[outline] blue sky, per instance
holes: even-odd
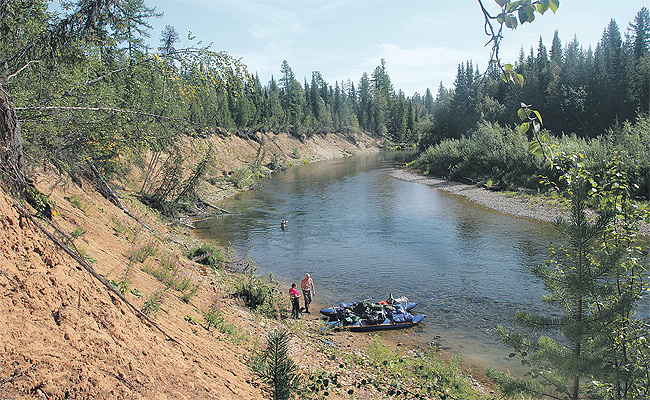
[[[242,58],[250,72],[258,73],[263,85],[267,84],[271,76],[279,77],[282,61],[286,59],[300,82],[311,81],[312,71],[320,71],[328,83],[350,79],[357,84],[364,71],[371,74],[382,58],[386,60],[388,73],[396,90],[401,89],[409,96],[416,92],[423,93],[428,87],[435,93],[441,81],[447,87],[452,87],[458,64],[470,60],[483,71],[489,60],[489,49],[483,46],[488,41],[483,31],[483,18],[477,0],[204,0],[149,0],[145,4],[165,13],[162,18],[152,20],[151,45],[157,48],[164,25],[173,25],[181,36],[180,46],[186,44],[189,31],[205,44],[213,42],[213,50],[225,50],[235,57]],[[558,13],[549,12],[513,31],[506,32],[501,51],[501,60],[514,62],[522,46],[527,53],[531,46],[536,49],[541,35],[546,46],[550,48],[554,30],[558,30],[562,42],[566,43],[576,35],[583,47],[596,46],[610,20],[615,19],[622,33],[626,32],[629,23],[643,6],[649,7],[648,0],[561,0]],[[485,5],[497,9],[493,0],[484,0]]]

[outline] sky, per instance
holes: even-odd
[[[182,38],[177,47],[194,43],[187,40],[189,32],[204,44],[212,43],[212,50],[225,51],[246,63],[249,72],[258,74],[263,85],[267,84],[271,77],[280,78],[282,61],[286,59],[298,80],[311,82],[312,71],[319,71],[330,85],[350,79],[356,86],[364,72],[371,74],[383,58],[396,91],[401,89],[408,97],[416,93],[423,94],[428,87],[435,94],[441,82],[447,89],[452,87],[459,64],[470,60],[483,72],[490,58],[490,48],[484,47],[488,39],[483,30],[483,16],[477,0],[147,0],[146,5],[164,13],[163,17],[151,20],[152,29],[149,44],[155,48],[159,46],[160,34],[166,25],[173,25]],[[628,25],[642,7],[650,7],[649,0],[561,0],[556,15],[549,11],[542,16],[538,15],[532,24],[527,23],[505,33],[500,52],[502,62],[515,62],[522,47],[527,55],[531,48],[537,49],[540,37],[549,50],[555,29],[564,45],[575,37],[584,48],[595,48],[611,18],[617,22],[622,35],[627,31]],[[483,0],[487,8],[495,13],[499,10],[493,0]]]

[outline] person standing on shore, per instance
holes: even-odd
[[[290,299],[292,303],[292,317],[298,319],[300,318],[300,307],[299,302],[300,294],[297,289],[296,287],[296,283],[292,283],[290,290],[289,288],[289,293]]]
[[[304,298],[305,310],[306,313],[310,314],[309,306],[312,301],[312,296],[315,296],[315,289],[313,281],[311,278],[308,272],[301,282],[301,287],[303,294]]]

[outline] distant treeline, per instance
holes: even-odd
[[[528,54],[522,49],[518,60],[513,60],[516,71],[525,77],[524,87],[515,95],[501,79],[497,69],[480,73],[471,60],[459,65],[453,88],[448,89],[441,84],[434,97],[430,89],[407,98],[403,91],[394,89],[384,59],[371,74],[364,73],[356,85],[352,80],[331,84],[325,81],[319,71],[313,71],[311,81],[298,82],[287,60],[283,62],[278,79],[273,78],[264,86],[256,75],[251,75],[237,95],[244,97],[234,101],[228,98],[229,110],[223,110],[214,121],[227,129],[288,131],[298,136],[331,131],[351,132],[360,129],[374,133],[394,142],[419,143],[423,149],[446,138],[459,138],[471,131],[482,121],[495,122],[503,126],[517,124],[520,100],[530,104],[544,116],[544,128],[556,135],[569,134],[592,138],[603,134],[616,123],[636,121],[639,115],[650,111],[650,18],[647,7],[639,11],[623,37],[614,19],[605,29],[602,38],[595,49],[582,47],[575,37],[564,45],[556,31],[549,50],[541,37],[536,50],[531,47]]]
[[[640,9],[623,36],[613,19],[595,49],[584,49],[575,38],[564,45],[556,32],[548,51],[541,38],[536,51],[522,52],[514,68],[526,78],[521,92],[513,94],[495,70],[480,73],[469,60],[459,66],[453,88],[439,87],[435,97],[429,89],[409,97],[393,87],[384,59],[370,74],[364,73],[356,84],[351,80],[329,84],[318,71],[300,83],[287,61],[282,62],[279,75],[263,85],[258,76],[249,72],[244,64],[227,53],[204,48],[191,36],[192,48],[177,49],[181,37],[171,25],[162,32],[158,49],[148,48],[145,43],[151,29],[148,20],[160,14],[140,0],[114,2],[80,1],[60,16],[47,10],[47,0],[2,2],[0,54],[4,66],[3,89],[10,94],[22,125],[27,146],[33,157],[44,156],[57,165],[90,158],[108,170],[122,154],[147,150],[164,151],[175,143],[178,135],[236,134],[257,140],[256,131],[285,131],[301,139],[324,132],[344,132],[353,139],[356,131],[368,131],[392,143],[418,144],[422,151],[445,140],[467,138],[486,122],[502,127],[519,124],[517,112],[520,100],[530,104],[543,115],[544,127],[555,135],[570,134],[580,138],[596,138],[627,121],[634,123],[650,108],[650,18],[647,7]]]
[[[352,133],[360,129],[399,143],[418,143],[422,150],[446,138],[459,138],[466,135],[482,121],[495,122],[503,126],[519,123],[517,112],[521,100],[532,105],[544,116],[544,128],[556,135],[569,134],[592,138],[603,134],[616,123],[631,122],[650,110],[650,17],[647,8],[643,8],[636,16],[623,37],[616,22],[611,20],[595,50],[582,47],[575,37],[564,45],[556,31],[549,52],[541,37],[536,51],[531,48],[528,54],[522,49],[515,63],[515,70],[525,77],[524,87],[515,96],[495,69],[480,73],[471,60],[459,65],[453,88],[448,89],[441,84],[434,97],[430,89],[407,98],[402,90],[394,90],[385,59],[369,74],[365,72],[356,84],[351,80],[329,84],[319,71],[314,71],[310,80],[298,81],[287,60],[283,62],[278,79],[272,78],[265,86],[256,74],[249,76],[241,87],[241,91],[223,92],[225,98],[217,102],[230,106],[215,111],[210,123],[234,131],[253,132],[257,130],[287,131],[298,137],[309,136],[315,133],[334,131]],[[178,72],[187,77],[187,71]]]
[[[530,150],[535,140],[530,131],[525,135],[515,128],[521,123],[517,111],[524,101],[542,114],[545,133],[550,135],[549,143],[565,164],[575,154],[581,154],[588,169],[598,179],[604,179],[609,163],[615,159],[622,161],[624,170],[631,181],[630,191],[634,197],[648,199],[650,195],[650,50],[650,12],[644,7],[636,15],[623,38],[615,21],[610,22],[595,50],[581,48],[576,38],[563,46],[556,30],[549,53],[541,37],[536,52],[531,48],[528,55],[522,50],[514,68],[524,79],[524,85],[515,92],[501,79],[498,70],[480,74],[470,61],[459,66],[454,88],[449,90],[441,86],[434,101],[427,90],[423,100],[428,113],[418,129],[420,156],[412,165],[429,173],[458,180],[482,181],[498,187],[524,186],[540,189],[540,176],[551,176],[554,172],[548,156],[533,156]]]

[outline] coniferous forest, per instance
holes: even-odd
[[[564,335],[559,342],[543,336],[519,334],[499,326],[497,334],[530,369],[539,386],[494,373],[506,393],[527,392],[533,399],[550,390],[557,398],[646,399],[650,396],[650,350],[647,339],[649,321],[634,314],[647,292],[647,254],[638,235],[637,223],[648,216],[635,202],[650,199],[650,11],[644,7],[622,28],[612,19],[595,47],[581,45],[576,38],[542,38],[506,67],[495,64],[481,72],[472,59],[459,64],[454,85],[407,96],[390,81],[390,64],[382,59],[374,70],[342,82],[327,82],[317,70],[308,78],[296,77],[288,60],[279,65],[279,74],[264,83],[243,61],[188,34],[189,47],[178,48],[181,36],[172,25],[160,33],[151,32],[150,20],[160,14],[141,0],[78,0],[67,3],[59,13],[48,9],[48,0],[0,0],[0,179],[14,194],[22,191],[31,204],[39,201],[25,173],[26,164],[52,166],[73,176],[89,171],[96,176],[112,177],[128,168],[122,160],[150,154],[153,163],[164,153],[166,175],[177,180],[163,181],[141,197],[153,206],[187,195],[210,160],[209,150],[198,156],[187,184],[181,182],[182,159],[178,147],[181,140],[199,137],[236,135],[255,141],[261,140],[257,132],[287,132],[301,140],[323,133],[342,132],[352,141],[360,131],[370,132],[388,144],[418,148],[418,156],[410,165],[429,174],[501,188],[526,187],[542,191],[559,189],[569,199],[571,219],[557,224],[568,240],[567,249],[554,249],[548,261],[533,271],[551,293],[543,300],[562,315],[558,317],[520,313],[515,321],[533,332],[550,331]],[[496,0],[506,11],[497,18],[512,25],[516,8],[520,22],[532,22],[535,13],[560,6],[556,0],[522,1]],[[508,83],[506,72],[522,77],[518,89]],[[599,218],[587,219],[587,206],[599,210]],[[540,129],[522,129],[529,120]]]
[[[149,21],[160,14],[140,0],[111,3],[80,1],[57,15],[48,10],[46,1],[2,1],[0,54],[4,65],[2,88],[10,95],[22,127],[27,149],[62,167],[89,158],[104,169],[112,170],[121,152],[169,148],[179,135],[234,134],[255,140],[257,131],[288,132],[299,139],[326,132],[343,132],[351,138],[360,130],[373,133],[389,143],[418,146],[424,153],[415,165],[431,173],[455,179],[489,180],[509,186],[518,185],[536,187],[534,175],[539,173],[541,163],[526,150],[532,137],[515,132],[521,103],[530,104],[543,115],[543,129],[561,146],[578,146],[590,155],[596,169],[603,152],[621,150],[634,159],[635,171],[629,171],[638,186],[637,196],[646,198],[650,187],[648,116],[650,109],[650,14],[645,7],[622,29],[612,19],[595,48],[582,46],[576,38],[540,38],[537,46],[521,50],[513,68],[526,79],[522,88],[514,95],[496,68],[480,72],[471,59],[459,65],[453,88],[440,85],[434,93],[428,88],[409,97],[391,83],[388,64],[382,59],[375,69],[355,80],[327,83],[319,70],[306,79],[296,77],[288,61],[283,62],[276,77],[265,83],[238,58],[203,45],[200,38],[188,37],[193,47],[178,49],[180,34],[170,25],[161,33],[151,32]],[[146,45],[151,35],[159,34],[157,49]]]

